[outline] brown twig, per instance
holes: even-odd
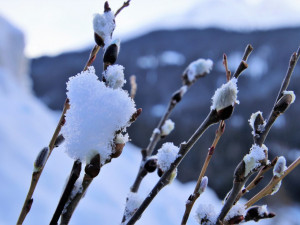
[[[298,157],[285,171],[283,175],[279,177],[277,176],[273,176],[273,177],[267,186],[263,189],[257,194],[252,198],[245,204],[246,208],[248,208],[258,201],[259,200],[264,197],[271,194],[273,192],[273,188],[283,179],[300,164],[300,157]]]
[[[231,78],[231,72],[228,67],[228,63],[227,56],[226,54],[223,54],[223,64],[225,68],[226,76],[227,83]]]
[[[233,77],[238,78],[245,69],[247,69],[248,65],[246,62],[249,56],[253,50],[253,48],[249,43],[246,47],[242,60],[239,65],[237,69],[233,75]]]
[[[45,164],[50,156],[55,146],[56,140],[63,125],[65,120],[65,114],[69,107],[69,103],[68,99],[64,102],[64,106],[60,119],[53,135],[50,141],[49,146],[49,153],[45,161],[43,166],[37,171],[33,171],[30,187],[25,200],[21,211],[18,219],[17,224],[22,224],[30,210],[33,200],[32,196],[33,196],[34,191],[39,180],[41,174],[42,174]]]
[[[129,6],[131,0],[127,0],[129,1],[124,2],[122,6],[116,11],[115,16],[115,17],[125,8]]]
[[[217,130],[216,133],[214,140],[208,152],[204,163],[199,176],[198,179],[197,183],[194,190],[193,194],[189,196],[188,200],[186,202],[186,206],[184,214],[182,220],[181,225],[185,225],[186,224],[190,214],[192,208],[194,204],[201,194],[199,191],[200,186],[203,176],[204,178],[205,173],[210,161],[215,149],[218,142],[220,138],[224,132],[225,128],[225,122],[223,121],[221,121]]]

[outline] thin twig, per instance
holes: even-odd
[[[227,56],[226,54],[223,54],[223,64],[225,68],[226,76],[227,83],[231,78],[231,72],[228,67],[228,63]]]
[[[50,141],[49,146],[49,153],[44,164],[38,171],[34,171],[32,175],[32,177],[30,187],[25,200],[21,211],[18,219],[17,224],[22,224],[30,210],[33,200],[32,196],[33,196],[34,191],[39,180],[41,174],[42,174],[45,164],[50,156],[55,146],[56,140],[64,123],[65,119],[65,114],[69,107],[69,103],[68,99],[64,102],[64,106],[60,119],[53,135]]]
[[[116,11],[115,16],[116,17],[124,8],[129,6],[131,0],[127,0],[129,1],[124,2],[122,6]]]
[[[249,56],[253,50],[253,48],[249,43],[246,47],[242,60],[239,65],[237,69],[233,75],[233,77],[238,78],[245,69],[247,69],[248,65],[246,62]]]
[[[245,204],[246,208],[248,208],[262,198],[272,193],[274,187],[292,171],[300,164],[300,157],[298,157],[285,171],[283,175],[279,177],[275,176],[274,175],[268,185],[252,198]]]
[[[85,66],[83,71],[86,71],[87,70],[89,66],[91,66],[94,61],[96,58],[96,56],[99,51],[101,47],[97,45],[95,45],[91,51],[89,57],[89,58]]]
[[[202,179],[204,177],[205,173],[210,161],[215,149],[218,142],[220,138],[224,132],[225,126],[225,122],[223,121],[221,121],[217,130],[216,133],[214,140],[208,152],[204,163],[199,176],[198,179],[197,183],[194,190],[193,194],[189,196],[188,200],[186,202],[186,207],[182,220],[181,225],[185,225],[186,224],[190,214],[192,208],[194,204],[199,197],[200,195],[199,190]]]

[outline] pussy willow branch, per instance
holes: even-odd
[[[208,128],[219,121],[219,119],[215,110],[211,111],[210,112],[206,118],[196,131],[191,137],[188,141],[187,143],[182,143],[180,146],[179,152],[177,157],[173,163],[170,166],[168,170],[166,170],[160,179],[154,187],[150,193],[145,199],[141,205],[134,214],[128,222],[127,225],[133,225],[139,219],[142,214],[152,201],[162,188],[167,185],[170,177],[173,171],[175,170],[186,155],[194,145],[197,141]]]
[[[235,175],[233,185],[233,187],[228,199],[225,203],[217,220],[217,224],[220,225],[227,214],[235,202],[237,197],[250,176],[255,172],[257,172],[257,170],[249,173],[245,178],[240,171],[244,171],[245,170],[245,166],[242,160],[238,165],[235,171]],[[274,107],[270,114],[270,115],[263,132],[256,138],[254,140],[255,144],[262,146],[273,124],[276,120],[280,114],[280,113],[274,111]],[[280,94],[279,95],[285,90],[286,90],[287,86],[289,83],[293,70],[296,64],[299,57],[300,50],[298,49],[297,53],[293,53],[289,63],[289,68],[287,73],[282,83],[282,86],[280,90]],[[277,98],[274,104],[274,106],[277,102]]]
[[[261,168],[257,175],[255,177],[245,188],[241,190],[235,201],[236,202],[244,195],[251,190],[257,186],[259,182],[263,179],[263,175],[268,171],[273,168],[277,161],[278,157],[275,157],[270,164],[268,164]]]
[[[290,82],[291,77],[298,60],[300,55],[300,46],[297,51],[297,53],[293,53],[291,57],[289,62],[289,66],[285,77],[283,81],[274,105],[274,107],[277,102],[282,96],[284,91],[286,91],[287,88]],[[269,132],[273,124],[279,115],[275,113],[273,109],[270,114],[263,132],[256,138],[255,139],[255,143],[260,146],[264,143],[265,139]]]
[[[286,170],[283,175],[279,177],[275,176],[274,175],[268,185],[252,198],[245,204],[246,208],[248,208],[258,201],[259,200],[264,197],[271,194],[276,184],[277,184],[283,179],[300,164],[300,157],[298,157]]]
[[[144,165],[146,161],[148,156],[152,155],[153,152],[157,144],[161,138],[161,134],[157,132],[153,132],[149,143],[146,149],[141,149],[142,158],[138,172],[135,180],[132,186],[131,187],[131,192],[135,192],[134,193],[138,192],[141,183],[143,179],[147,174],[148,172],[145,170]],[[169,102],[168,107],[165,113],[162,117],[156,128],[157,130],[161,131],[162,127],[167,119],[168,119],[170,115],[175,107],[180,101],[183,96],[184,96],[184,92],[181,92],[181,88],[174,93]],[[180,99],[180,100],[174,99],[176,98],[176,94],[181,94]],[[189,83],[189,85],[186,85],[187,89],[191,88],[190,87],[194,82],[193,83]],[[196,78],[199,79],[200,77]],[[203,76],[205,75],[204,73]]]
[[[192,208],[194,204],[199,197],[200,195],[199,190],[202,179],[204,176],[207,168],[213,155],[214,151],[219,140],[224,132],[225,126],[225,122],[223,121],[221,121],[217,130],[216,133],[214,140],[208,152],[204,163],[198,178],[193,194],[191,194],[186,202],[185,211],[182,220],[181,225],[185,225],[186,224],[190,214]]]
[[[56,225],[67,201],[74,187],[75,182],[76,182],[79,177],[81,170],[81,162],[78,160],[76,160],[73,165],[69,178],[63,193],[60,199],[56,209],[51,220],[50,224]]]
[[[46,159],[45,163],[40,170],[33,172],[30,187],[25,200],[21,211],[17,222],[18,225],[23,223],[27,215],[30,210],[33,200],[32,196],[33,196],[34,191],[45,166],[45,165],[53,150],[55,146],[56,140],[64,123],[65,119],[65,114],[69,107],[69,103],[68,99],[64,102],[64,107],[60,118],[58,124],[52,137],[49,144],[49,153]]]

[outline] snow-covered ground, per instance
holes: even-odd
[[[16,223],[21,208],[29,186],[33,167],[33,163],[40,149],[47,145],[58,121],[58,113],[50,111],[44,104],[31,94],[28,77],[26,71],[26,61],[23,54],[24,48],[24,42],[22,33],[1,18],[0,19],[0,100],[0,147],[1,151],[0,164],[0,177],[1,183],[0,200],[0,225],[7,225]],[[140,159],[140,154],[136,146],[127,144],[120,158],[114,160],[109,164],[103,167],[99,176],[95,179],[81,203],[73,216],[71,224],[120,224],[127,194],[137,171]],[[24,224],[47,224],[50,220],[60,196],[66,179],[71,169],[73,162],[64,152],[63,145],[52,152],[33,197],[34,201],[31,210],[26,219]],[[145,212],[138,224],[145,225],[169,225],[178,224],[181,219],[184,208],[185,201],[194,188],[194,183],[182,184],[175,180],[172,184],[166,187],[157,197]],[[300,209],[295,208],[282,208],[282,214],[278,209],[280,221],[274,222],[274,220],[264,221],[264,224],[299,224],[300,216]],[[213,191],[208,188],[198,201],[209,203],[220,206],[221,202]],[[141,197],[145,197],[158,179],[157,174],[152,174],[142,183]],[[190,218],[188,224],[197,224],[194,219]]]

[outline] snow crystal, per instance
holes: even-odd
[[[269,212],[267,208],[267,205],[263,205],[259,207],[258,210],[259,215],[262,217],[266,214],[267,216],[269,213]]]
[[[281,186],[282,181],[280,181],[273,187],[272,191],[271,195],[272,195],[276,194],[279,190]]]
[[[67,84],[67,96],[70,101],[70,108],[66,114],[66,122],[62,129],[62,133],[65,138],[65,145],[67,154],[72,158],[81,160],[82,161],[89,155],[94,154],[95,151],[100,154],[102,164],[109,158],[112,150],[112,146],[115,135],[115,132],[125,127],[130,126],[128,122],[135,111],[135,104],[128,94],[128,93],[121,89],[113,89],[106,87],[104,83],[98,80],[93,67],[89,67],[89,69],[75,76],[70,78]]]
[[[296,98],[296,96],[293,91],[283,91],[283,95],[291,95],[292,99],[291,104],[294,103],[294,102]]]
[[[277,161],[273,169],[273,175],[279,177],[281,177],[284,173],[287,168],[286,165],[286,160],[284,156],[280,156]]]
[[[194,81],[197,76],[205,75],[203,74],[206,73],[210,73],[211,70],[213,65],[213,61],[209,59],[206,60],[201,58],[202,59],[199,59],[190,63],[187,69],[187,75],[188,79],[190,82]]]
[[[166,136],[170,134],[174,128],[175,127],[175,123],[170,119],[166,120],[161,129],[162,131],[161,135],[164,136]]]
[[[164,171],[167,171],[172,163],[174,162],[177,157],[177,156],[179,149],[178,147],[174,146],[174,144],[170,142],[166,142],[168,143],[164,143],[160,149],[158,150],[157,157],[158,161],[157,162],[158,166]]]
[[[240,203],[236,203],[231,209],[228,213],[225,218],[225,220],[229,220],[234,217],[237,216],[243,215],[244,217],[246,207],[245,205]]]
[[[269,149],[264,145],[261,147],[255,144],[251,147],[249,154],[245,155],[243,159],[245,163],[245,173],[244,175],[246,176],[254,169],[260,166],[261,164],[260,160],[261,161],[264,160],[266,156],[264,151],[266,151]]]
[[[104,78],[106,79],[106,83],[107,83],[109,87],[114,88],[112,89],[122,88],[126,81],[124,78],[124,68],[122,65],[114,64],[116,65],[112,65],[108,66],[107,70],[103,72]]]
[[[120,133],[121,134],[117,134],[115,140],[115,144],[124,144],[128,142],[129,141],[129,137],[128,133],[124,134],[124,135]]]
[[[199,224],[206,225],[214,225],[217,219],[217,215],[218,216],[213,205],[211,204],[199,204],[198,209],[197,207],[195,218]]]
[[[100,13],[95,14],[93,20],[93,24],[94,32],[97,33],[104,41],[106,47],[109,42],[110,44],[111,36],[111,35],[114,29],[115,29],[114,14],[112,11],[107,11],[109,12],[105,12],[102,14],[98,14]]]
[[[254,124],[256,119],[258,115],[261,115],[262,117],[262,112],[260,111],[255,112],[257,113],[252,113],[252,114],[249,120],[248,119],[249,124],[253,130],[252,133],[253,136],[256,136]],[[264,120],[264,123],[260,125],[259,125],[258,129],[259,131],[263,131],[266,123]]]
[[[214,95],[212,98],[212,103],[211,110],[216,110],[218,111],[231,105],[234,106],[235,103],[239,103],[237,99],[237,95],[238,91],[237,86],[237,80],[236,78],[232,78],[230,81],[225,84],[224,84],[219,88],[216,90]]]
[[[124,216],[127,221],[135,212],[139,207],[143,201],[143,199],[136,193],[130,192],[127,197],[125,209]]]

